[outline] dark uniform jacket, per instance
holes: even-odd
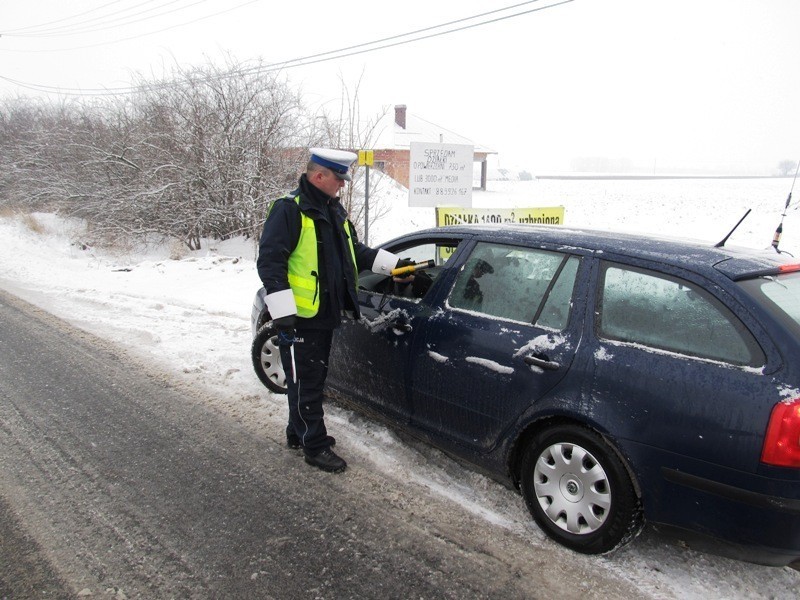
[[[268,214],[260,241],[257,263],[258,274],[268,294],[289,289],[288,276],[288,259],[298,242],[301,229],[301,211],[314,221],[317,240],[321,298],[319,312],[312,318],[297,318],[296,328],[333,329],[340,324],[342,311],[350,312],[355,319],[360,316],[357,300],[357,272],[353,269],[351,256],[344,230],[347,215],[338,198],[332,198],[309,183],[304,173],[300,178],[299,187],[287,196],[275,201]],[[359,272],[371,268],[379,251],[370,248],[358,241],[353,227],[354,249]],[[299,204],[294,200],[299,194],[300,198]]]

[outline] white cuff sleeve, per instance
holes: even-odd
[[[379,248],[377,255],[371,268],[372,272],[386,275],[390,275],[390,272],[396,267],[399,257],[389,252]]]
[[[273,320],[279,318],[297,314],[297,308],[291,288],[270,294],[267,294],[265,299],[268,310]]]

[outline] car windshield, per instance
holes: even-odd
[[[782,275],[765,277],[739,282],[741,286],[745,289],[778,318],[782,324],[800,337],[800,272]]]

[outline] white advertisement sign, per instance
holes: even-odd
[[[470,208],[472,201],[472,176],[474,147],[469,145],[411,142],[410,148],[409,191],[409,207],[435,207],[440,205],[457,206]]]

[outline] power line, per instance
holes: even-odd
[[[537,12],[572,2],[573,0],[565,0],[523,11],[433,33],[428,32],[463,23],[540,2],[542,0],[528,0],[524,2],[440,24],[355,45],[266,65],[241,69],[222,75],[206,77],[209,81],[251,74],[256,75],[330,61],[420,41],[486,25]],[[22,82],[0,75],[1,79],[23,88],[48,93],[59,93],[64,95],[85,96],[106,96],[131,94],[140,91],[141,87],[107,88],[89,88],[83,89],[67,88]],[[179,83],[164,83],[160,87],[170,87]]]
[[[163,7],[159,0],[146,0],[135,5],[126,7],[116,11],[80,21],[72,23],[67,23],[49,28],[44,24],[30,28],[22,33],[15,35],[11,32],[3,34],[12,37],[57,37],[65,35],[69,35],[76,31],[90,27],[102,26],[106,24],[111,23],[147,12],[151,12]],[[145,5],[160,2],[158,6],[153,7],[131,14],[126,14]],[[63,18],[59,21],[68,21],[76,16]],[[166,4],[172,4],[181,0],[172,0]]]
[[[391,43],[383,43],[452,25],[531,4],[536,3],[542,0],[528,0],[528,1],[476,15],[394,36],[343,48],[272,64],[262,69],[253,69],[257,72],[267,72],[319,63],[397,46],[432,38],[505,20],[569,3],[575,0],[564,0],[545,6],[533,9],[440,32]],[[366,49],[355,51],[361,47]],[[369,46],[377,46],[373,48],[367,48]]]
[[[28,38],[53,37],[61,37],[79,35],[123,27],[140,22],[160,17],[189,8],[209,0],[197,0],[185,6],[181,6],[139,19],[133,19],[133,17],[156,11],[184,0],[174,0],[127,15],[103,21],[108,17],[130,11],[136,7],[151,3],[157,0],[148,0],[137,5],[110,15],[105,15],[77,24],[67,25],[48,30],[35,31],[30,33],[12,34],[7,37],[24,37]],[[102,21],[91,26],[92,21]]]
[[[261,1],[262,0],[250,0],[235,6],[207,15],[156,30],[124,38],[118,38],[111,41],[100,42],[98,43],[68,48],[41,50],[22,50],[0,49],[7,52],[28,53],[38,53],[65,52],[75,50],[94,48],[133,40],[195,23],[200,21],[227,13],[253,3]],[[208,1],[206,0],[199,0],[193,4]],[[170,11],[168,12],[175,12],[181,8]]]
[[[5,31],[2,35],[7,35],[22,31],[24,31],[58,23],[89,14],[97,11],[109,6],[122,2],[124,0],[114,0],[98,7],[93,8],[78,14],[35,25],[23,27]],[[147,0],[147,3],[154,0]]]

